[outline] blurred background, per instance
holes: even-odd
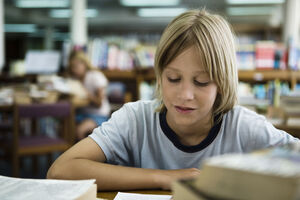
[[[266,0],[262,1],[256,0],[251,1],[241,0],[167,0],[163,1],[155,0],[151,1],[145,0],[84,0],[83,3],[77,3],[84,9],[85,23],[75,22],[74,26],[74,30],[79,30],[83,34],[78,33],[72,36],[72,17],[75,12],[80,12],[81,7],[77,11],[72,10],[72,0],[3,0],[3,19],[4,23],[3,28],[5,35],[5,54],[4,71],[8,69],[11,62],[17,59],[23,59],[27,50],[31,49],[53,49],[61,51],[64,43],[69,42],[79,43],[79,45],[85,45],[93,39],[105,36],[118,36],[125,37],[129,35],[141,35],[142,39],[148,39],[152,42],[157,42],[161,33],[170,20],[175,16],[188,9],[202,8],[206,8],[224,16],[229,20],[238,36],[245,35],[252,40],[252,36],[256,40],[262,40],[271,39],[277,41],[283,40],[285,22],[287,17],[285,16],[286,12],[294,12],[291,10],[287,11],[285,0]],[[295,21],[295,27],[299,27],[299,21],[293,17],[290,19]]]
[[[112,113],[126,102],[154,98],[155,78],[153,67],[156,46],[165,27],[175,16],[190,9],[205,8],[223,16],[229,21],[236,35],[236,45],[239,74],[239,103],[266,116],[276,127],[287,131],[299,138],[300,96],[300,52],[299,48],[300,0],[0,0],[0,174],[27,177],[44,177],[49,166],[57,156],[76,141],[75,130],[76,123],[74,119],[78,108],[86,105],[79,86],[66,81],[68,58],[72,50],[83,50],[95,69],[102,72],[108,79],[107,93]],[[47,151],[42,147],[34,153],[26,150],[19,150],[23,145],[20,135],[30,136],[32,132],[40,132],[51,138],[60,138],[57,134],[62,119],[54,119],[49,112],[47,118],[39,123],[36,116],[32,123],[27,115],[25,120],[21,120],[22,115],[18,115],[21,105],[34,106],[43,104],[54,105],[62,99],[71,104],[72,108],[67,118],[71,121],[69,125],[69,135],[63,137],[69,146],[51,150],[56,153],[49,157],[51,151]],[[20,157],[20,162],[11,162]],[[32,154],[39,154],[31,160]],[[40,140],[32,144],[42,144]],[[42,167],[35,167],[38,162]],[[42,158],[42,154],[48,154]]]

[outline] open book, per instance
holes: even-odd
[[[94,179],[88,180],[62,180],[40,179],[31,179],[15,178],[0,176],[0,200],[18,200],[22,199],[39,200],[43,199],[44,200],[52,199],[59,200],[97,200],[97,186]]]
[[[134,193],[118,192],[114,199],[115,200],[171,200],[172,198],[172,196],[171,195],[167,195],[149,194],[142,194]]]
[[[205,161],[201,173],[196,179],[185,181],[179,181],[175,183],[173,188],[175,200],[182,200],[188,198],[190,200],[215,199],[236,199],[253,200],[257,199],[272,200],[279,200],[283,199],[296,200],[300,199],[300,144],[298,143],[272,148],[257,152],[248,154],[229,154],[210,158]]]

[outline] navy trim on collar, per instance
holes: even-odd
[[[182,151],[189,153],[192,153],[200,151],[207,147],[210,143],[211,144],[218,134],[219,131],[222,123],[222,119],[218,124],[215,124],[211,129],[206,138],[198,144],[197,145],[189,146],[182,144],[179,140],[175,132],[171,129],[167,123],[166,116],[166,111],[159,113],[160,125],[164,133],[167,137],[176,147]]]

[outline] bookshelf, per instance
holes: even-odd
[[[144,69],[124,70],[101,70],[108,79],[111,82],[118,81],[123,82],[126,86],[127,90],[126,92],[130,93],[131,99],[133,101],[139,100],[140,98],[139,88],[142,82],[147,81],[155,81],[155,76],[154,69],[152,68],[148,68]]]
[[[239,78],[239,81],[247,82],[252,83],[257,83],[271,81],[277,79],[288,82],[293,89],[299,81],[300,83],[300,71],[284,70],[239,70],[238,74]],[[121,81],[123,80],[137,84],[134,88],[138,89],[139,84],[144,81],[155,81],[155,74],[153,68],[148,68],[146,69],[137,69],[129,71],[115,70],[102,70],[102,71],[110,81],[114,81],[118,80]],[[134,94],[132,100],[139,100],[135,97],[139,97],[138,90],[134,91],[130,91]]]
[[[110,81],[122,81],[128,88],[127,92],[131,93],[132,98],[131,101],[135,101],[140,99],[139,87],[142,82],[150,82],[155,81],[155,74],[153,68],[149,68],[145,69],[138,68],[130,71],[114,70],[102,70],[102,71]],[[281,81],[288,82],[291,86],[291,88],[295,87],[298,82],[300,82],[300,71],[284,70],[239,70],[238,74],[239,76],[239,81],[241,81],[253,84],[259,83],[263,83],[277,79]],[[286,124],[279,123],[274,123],[275,127],[280,128],[278,129],[284,130],[296,137],[300,138],[299,129],[300,131],[300,126],[294,126],[296,125],[291,126]],[[267,117],[269,117],[270,113],[267,113]],[[267,110],[275,110],[271,108]]]
[[[285,81],[289,83],[292,89],[293,88],[296,86],[296,85],[299,80],[300,82],[300,71],[284,70],[239,70],[238,74],[239,76],[239,80],[242,81],[251,83],[264,82],[271,81],[277,79],[279,79],[281,81]]]
[[[136,74],[135,70],[102,70],[102,71],[109,80],[125,79],[130,80],[134,80],[136,78]]]
[[[139,95],[138,91],[139,91],[140,80],[140,76],[137,75],[136,70],[101,70],[110,82],[121,82],[125,84],[126,88],[126,92],[129,97],[130,95],[130,101],[135,101],[139,99]]]
[[[250,26],[247,24],[232,24],[233,29],[237,37],[244,35],[248,37],[256,37],[257,39],[264,40],[270,40],[281,41],[282,29],[280,26],[274,27],[267,26],[263,25],[254,25]]]
[[[118,81],[122,82],[127,86],[128,92],[130,92],[132,96],[132,101],[138,100],[140,96],[139,93],[139,85],[144,81],[148,82],[155,81],[155,74],[153,68],[137,68],[133,70],[101,70],[110,81]],[[288,82],[293,89],[296,85],[296,84],[300,82],[300,71],[286,70],[239,70],[238,74],[239,78],[239,81],[241,81],[253,84],[258,83],[262,83],[278,79],[282,81]],[[17,77],[10,77],[3,75],[0,78],[0,83],[6,83],[31,82],[36,82],[36,76],[33,75],[29,75]]]

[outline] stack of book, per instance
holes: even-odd
[[[187,199],[191,200],[214,199],[239,199],[252,200],[256,199],[273,200],[286,199],[293,200],[300,199],[300,144],[297,143],[287,145],[273,148],[249,154],[230,154],[214,157],[209,159],[204,163],[201,174],[196,179],[190,180],[184,180],[174,183],[173,188],[175,200],[180,200]]]

